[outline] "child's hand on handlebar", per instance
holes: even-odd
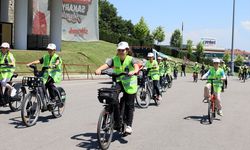
[[[127,74],[130,76],[132,76],[137,73],[135,71],[131,71]]]

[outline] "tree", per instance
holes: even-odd
[[[146,39],[145,38],[149,35],[150,31],[147,24],[146,23],[144,19],[144,17],[141,17],[139,22],[134,26],[135,37],[140,40],[142,41]]]
[[[120,16],[118,16],[117,10],[114,6],[113,4],[106,0],[99,0],[99,25],[100,31],[104,31],[109,33],[112,32],[116,33],[120,35],[134,37],[134,26],[131,21],[132,20],[126,20],[124,19]]]
[[[182,38],[181,33],[179,29],[176,29],[172,35],[170,41],[170,46],[174,47],[181,48],[182,44]]]
[[[235,59],[235,64],[236,66],[240,66],[243,65],[244,59],[244,57],[240,55],[237,55]]]
[[[188,57],[189,59],[192,54],[193,48],[192,50],[193,41],[191,40],[187,40],[187,49]]]
[[[165,40],[165,33],[163,29],[164,28],[160,26],[158,27],[154,30],[152,34],[153,38],[153,39],[157,41],[157,43],[158,45],[160,41],[161,42]]]
[[[197,62],[200,62],[201,58],[203,58],[204,51],[204,47],[203,42],[199,42],[196,47],[196,50]]]
[[[224,53],[223,60],[225,63],[226,64],[228,64],[229,60],[230,62],[230,57],[229,53],[226,53],[225,55]]]

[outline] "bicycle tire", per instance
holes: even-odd
[[[211,101],[212,100],[209,100],[208,105],[208,120],[210,124],[212,124],[214,119],[214,114],[213,110],[212,106],[213,108]]]
[[[150,97],[148,93],[149,92],[143,91],[144,88],[143,87],[139,87],[137,92],[136,95],[136,101],[137,105],[141,108],[147,108],[149,105],[150,101]],[[145,103],[142,103],[143,100]]]
[[[41,99],[39,94],[35,95],[30,93],[28,94],[27,94],[22,103],[21,116],[23,123],[28,127],[35,125],[38,119],[40,113],[41,103]],[[37,102],[35,103],[32,103],[31,100],[33,96]],[[29,115],[34,114],[34,118],[33,119],[29,118],[32,117]],[[34,104],[35,107],[33,107],[33,104]],[[35,110],[33,109],[35,108]],[[27,111],[28,110],[30,111]]]
[[[56,93],[56,106],[54,107],[52,111],[52,116],[56,118],[57,118],[61,117],[65,109],[65,101],[62,101],[61,98],[58,98],[62,96],[61,95],[58,90],[57,90],[55,93]],[[61,87],[57,87],[57,89],[58,89],[60,88],[64,91]],[[58,101],[60,102],[57,102]]]
[[[105,108],[101,111],[98,121],[97,128],[97,137],[98,143],[101,149],[104,150],[108,149],[111,143],[113,135],[114,119],[113,112],[111,113],[107,112]],[[106,140],[106,133],[109,132],[109,135]],[[101,131],[104,131],[104,133],[101,133]],[[103,136],[104,134],[104,139],[102,138]],[[105,125],[109,124],[108,125],[108,126]]]
[[[21,110],[22,101],[23,101],[26,94],[26,91],[24,87],[22,87],[18,89],[16,93],[17,93],[17,98],[15,98],[19,100],[10,101],[12,100],[9,101],[9,105],[10,109],[14,112]]]

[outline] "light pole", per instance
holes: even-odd
[[[233,13],[232,28],[232,36],[231,51],[231,72],[233,76],[234,73],[234,29],[235,15],[235,0],[233,0]]]

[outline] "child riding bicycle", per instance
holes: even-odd
[[[218,110],[218,115],[223,116],[221,101],[221,97],[220,96],[222,89],[222,80],[224,80],[226,79],[224,71],[219,67],[220,61],[220,59],[216,58],[214,58],[213,61],[213,67],[211,67],[207,73],[202,76],[202,79],[217,79],[215,80],[214,81],[214,86],[213,86],[215,94],[216,100],[216,106]],[[208,81],[204,89],[204,98],[203,102],[208,101],[210,96],[209,91],[211,88],[211,81],[208,80]]]
[[[96,75],[100,75],[103,70],[114,67],[114,73],[118,74],[124,72],[128,69],[128,76],[123,75],[117,79],[118,85],[123,93],[123,96],[120,103],[123,103],[125,100],[125,110],[124,114],[126,119],[125,122],[127,126],[126,125],[125,133],[131,134],[132,132],[132,125],[134,114],[134,104],[136,96],[137,88],[137,76],[133,76],[139,71],[139,68],[137,64],[137,61],[132,57],[128,55],[129,50],[130,52],[129,46],[127,42],[121,42],[118,44],[117,51],[117,55],[98,68],[95,72]],[[120,121],[122,116],[120,116],[120,108],[119,104],[117,104],[115,110],[114,115],[115,123],[114,127],[116,130],[120,130],[121,126],[121,122]]]

